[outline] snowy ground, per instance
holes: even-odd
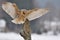
[[[0,40],[24,40],[19,34],[13,33],[0,33]],[[46,35],[44,34],[40,35],[36,34],[32,34],[32,40],[60,40],[60,35],[56,36],[52,35]]]

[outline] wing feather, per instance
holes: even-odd
[[[17,16],[15,6],[14,8],[13,3],[7,2],[3,4],[2,5],[2,9],[9,15],[13,18],[13,19]]]
[[[29,19],[29,21],[36,19],[44,15],[48,12],[48,9],[34,9],[36,10],[32,10],[30,11],[28,17],[27,15],[27,19]]]

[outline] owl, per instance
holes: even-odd
[[[11,22],[15,23],[16,24],[23,24],[26,20],[27,19],[30,21],[34,20],[44,15],[48,12],[48,9],[41,9],[37,8],[28,10],[24,9],[19,9],[15,3],[7,2],[6,2],[2,4],[2,8],[7,14],[11,16],[13,20]]]

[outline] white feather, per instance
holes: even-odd
[[[48,12],[48,10],[46,9],[39,9],[36,11],[34,11],[27,16],[27,19],[30,21],[38,18],[42,16]]]
[[[17,17],[16,16],[16,13],[15,8],[14,8],[12,3],[8,2],[4,3],[6,4],[2,4],[2,7],[5,12],[13,18]]]

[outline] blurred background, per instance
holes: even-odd
[[[1,7],[1,6],[3,2],[7,2],[8,1],[9,2],[16,3],[19,9],[26,9],[39,8],[48,8],[50,12],[49,12],[45,15],[37,19],[30,22],[32,31],[32,33],[43,34],[44,33],[48,35],[49,34],[57,35],[60,34],[60,0],[0,0],[0,32],[14,32],[19,33],[21,29],[22,25],[17,25],[11,22],[12,18],[8,15],[7,16],[6,12],[3,11]]]

